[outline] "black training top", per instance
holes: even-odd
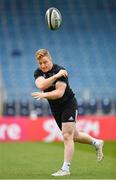
[[[48,100],[49,103],[52,111],[58,111],[58,109],[62,109],[63,107],[63,105],[67,104],[69,100],[73,98],[74,96],[74,94],[71,88],[70,87],[68,80],[68,77],[63,77],[62,75],[62,77],[56,80],[50,87],[43,91],[45,92],[49,92],[55,90],[55,86],[56,82],[61,81],[66,83],[67,84],[65,92],[63,96],[63,97],[60,98],[55,100]],[[56,74],[62,69],[64,69],[63,67],[56,64],[54,64],[51,70],[45,73],[40,70],[42,69],[37,68],[34,73],[34,78],[36,79],[40,76],[42,76],[47,79],[48,78]]]

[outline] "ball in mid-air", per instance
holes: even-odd
[[[62,22],[62,17],[60,11],[56,8],[52,7],[50,8],[46,11],[45,18],[49,29],[54,30],[60,29],[58,28],[61,26]]]

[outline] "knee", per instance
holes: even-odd
[[[79,133],[77,132],[74,133],[74,138],[73,138],[75,142],[79,139]]]
[[[64,143],[68,143],[69,141],[73,140],[73,134],[68,132],[67,132],[63,133],[63,135]]]

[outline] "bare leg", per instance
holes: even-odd
[[[79,131],[75,130],[74,135],[74,141],[76,142],[88,144],[93,144],[94,138],[86,133],[82,132],[77,132]]]
[[[68,123],[63,123],[62,126],[62,132],[64,140],[64,162],[71,162],[73,156],[74,150],[74,140],[73,140],[75,128],[75,124],[73,121],[72,123],[70,122]]]
[[[71,161],[73,157],[74,151],[74,138],[75,126],[75,122],[65,122],[67,123],[62,123],[62,133],[64,140],[64,162],[60,170],[55,173],[52,174],[52,176],[59,176],[70,175],[70,169],[69,171]]]
[[[103,158],[104,157],[103,152],[104,141],[103,140],[99,140],[94,138],[86,133],[82,132],[78,132],[76,128],[75,130],[74,135],[74,141],[77,142],[86,144],[90,144],[94,146],[96,150],[96,154],[97,160],[99,163]]]

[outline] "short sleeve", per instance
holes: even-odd
[[[65,82],[67,85],[68,79],[67,77],[62,77],[56,80],[58,81],[56,82],[60,81]]]
[[[42,76],[42,74],[40,70],[38,68],[34,73],[34,78],[36,79],[40,76]]]
[[[60,78],[56,80],[56,82],[61,81],[66,83],[67,84],[68,82],[68,78],[66,77],[62,77],[64,76],[60,77]],[[66,70],[64,67],[60,66],[58,68],[58,72],[61,70]]]

